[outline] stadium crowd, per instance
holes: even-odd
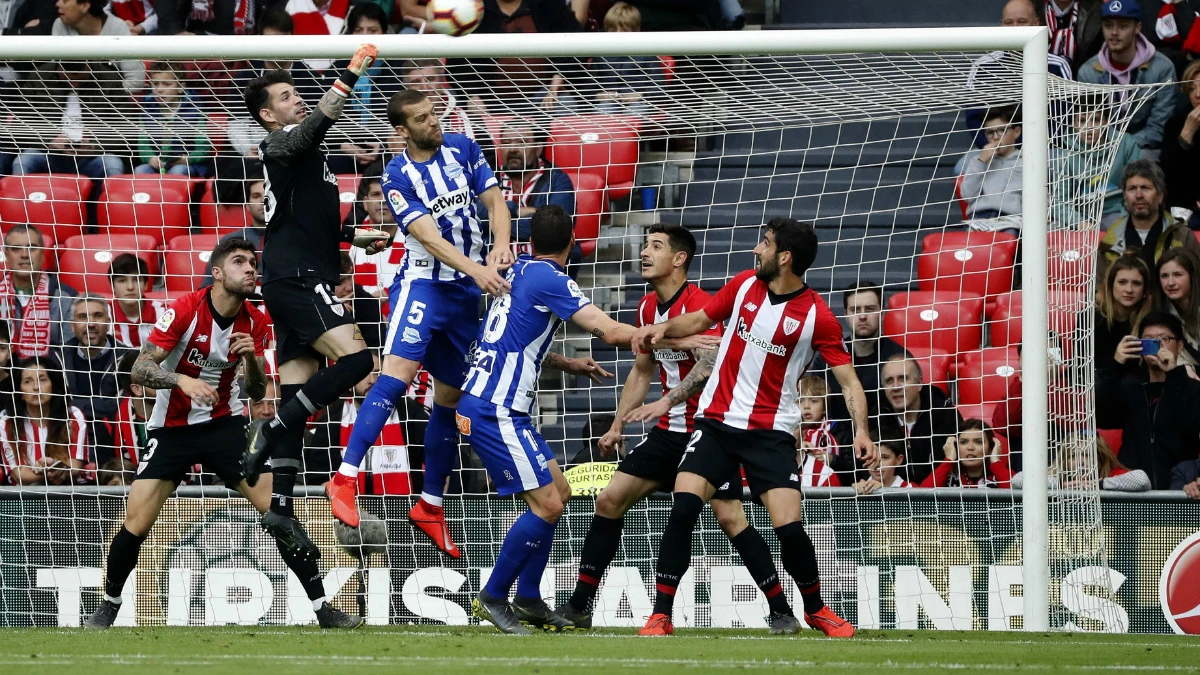
[[[0,285],[0,484],[129,484],[143,449],[154,392],[129,381],[134,352],[174,298],[210,272],[196,267],[172,276],[171,253],[209,250],[220,237],[262,242],[267,189],[257,147],[266,132],[226,103],[265,70],[286,69],[311,101],[345,64],[325,61],[131,62],[0,63],[0,95],[12,116],[0,131],[0,176],[11,183],[46,174],[76,177],[77,218],[37,223],[4,221],[4,267]],[[1200,499],[1200,242],[1200,182],[1194,136],[1200,125],[1200,33],[1187,3],[1164,3],[1156,25],[1144,25],[1137,0],[1012,0],[1003,6],[1002,25],[1047,25],[1051,31],[1051,71],[1060,77],[1096,84],[1174,84],[1115,99],[1088,93],[1055,110],[1056,122],[1070,126],[1051,158],[1052,179],[1071,186],[1066,192],[1103,199],[1098,217],[1067,203],[1052,214],[1057,226],[1078,231],[1098,228],[1094,343],[1051,350],[1055,372],[1079,367],[1079,355],[1094,354],[1097,416],[1104,430],[1096,437],[1075,433],[1066,418],[1079,393],[1053,387],[1070,379],[1051,373],[1054,438],[1051,479],[1060,488],[1082,487],[1075,467],[1097,464],[1102,489],[1174,489]],[[602,208],[595,203],[621,188],[576,166],[557,165],[551,131],[555,118],[595,115],[649,118],[655,96],[677,75],[671,58],[623,57],[590,60],[534,59],[378,61],[356,85],[344,124],[330,136],[330,168],[348,177],[345,224],[392,224],[380,179],[386,158],[404,149],[398,135],[377,128],[390,96],[409,87],[431,97],[445,129],[474,137],[494,159],[518,247],[529,239],[529,217],[537,208],[554,203],[576,218],[576,263],[593,253]],[[868,472],[855,464],[841,390],[819,359],[802,382],[796,448],[805,486],[853,486],[863,495],[882,488],[1021,487],[1019,333],[984,349],[981,363],[965,363],[957,350],[911,344],[885,324],[897,301],[878,283],[860,280],[842,293],[854,366],[865,389],[883,465]],[[0,22],[6,35],[374,34],[424,31],[420,0],[296,0],[259,6],[248,0],[116,0],[0,0]],[[1021,110],[1014,106],[966,111],[957,193],[965,232],[1017,254],[1021,207]],[[487,0],[479,33],[619,31],[740,27],[741,10],[733,0],[681,3],[538,0]],[[150,247],[116,255],[80,275],[86,288],[64,283],[65,261],[54,254],[72,248],[69,236],[117,232],[105,195],[130,174],[184,180],[183,220],[120,228],[154,238]],[[369,456],[359,484],[366,495],[420,492],[423,427],[432,404],[428,377],[414,385]],[[376,256],[354,248],[344,253],[339,299],[361,326],[368,346],[379,350],[388,289],[405,251],[402,240]],[[373,373],[310,422],[303,479],[319,485],[335,470]],[[486,492],[482,471],[462,471],[451,490]],[[252,420],[274,417],[273,380],[265,400],[247,407]],[[1138,105],[1123,135],[1109,132],[1109,117]],[[1007,57],[1000,52],[982,57],[971,75],[976,81]],[[1020,315],[1016,304],[987,313],[992,322]],[[589,439],[575,461],[601,458]],[[985,390],[967,399],[965,372]],[[602,411],[587,428],[608,428]],[[190,480],[202,484],[216,477],[196,472]],[[160,249],[169,275],[160,285]],[[476,465],[464,449],[462,467]]]

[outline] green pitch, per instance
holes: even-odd
[[[341,675],[352,672],[446,674],[453,673],[527,673],[606,672],[623,669],[659,674],[681,669],[691,673],[728,672],[736,669],[849,673],[910,672],[1020,672],[1053,673],[1128,671],[1137,672],[1200,672],[1200,640],[1175,636],[933,632],[929,631],[869,631],[850,641],[835,641],[807,632],[798,637],[775,637],[753,630],[684,630],[672,638],[637,638],[632,630],[603,630],[590,633],[517,637],[500,635],[486,628],[367,628],[347,633],[324,632],[318,629],[257,627],[113,629],[107,632],[55,629],[13,629],[0,631],[0,673],[61,672],[82,675],[153,673],[254,673],[258,675]]]

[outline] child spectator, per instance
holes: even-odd
[[[1141,157],[1140,147],[1132,136],[1123,132],[1114,140],[1109,137],[1109,118],[1112,104],[1106,95],[1089,94],[1079,97],[1075,103],[1073,112],[1074,132],[1067,141],[1067,148],[1051,155],[1051,174],[1055,180],[1065,184],[1066,201],[1055,210],[1054,218],[1070,228],[1079,227],[1088,220],[1095,199],[1103,199],[1100,222],[1102,227],[1107,227],[1123,214],[1124,197],[1120,184],[1125,166]],[[1114,157],[1112,146],[1115,140],[1116,147]]]
[[[147,262],[131,253],[123,253],[116,256],[110,265],[109,276],[113,297],[110,311],[113,324],[113,334],[118,342],[138,349],[157,320],[168,309],[165,302],[145,299],[145,291],[150,277]]]
[[[1019,108],[1014,105],[991,109],[985,114],[983,132],[987,140],[983,148],[973,150],[968,154],[960,191],[968,207],[968,215],[971,220],[984,220],[1007,216],[1019,216],[1022,212],[1022,185],[1023,169],[1019,142],[1022,128]],[[1019,230],[1019,223],[1008,221],[1002,227],[1015,235]]]
[[[607,114],[631,113],[640,115],[649,112],[650,106],[645,99],[660,89],[666,78],[659,58],[655,56],[616,56],[595,58],[591,63],[591,72],[596,88],[594,99],[598,111]],[[616,2],[604,16],[604,28],[606,32],[641,32],[641,15],[637,8],[625,2]]]
[[[134,172],[140,174],[156,173],[177,175],[208,176],[212,171],[213,149],[207,135],[207,119],[184,86],[179,66],[169,61],[154,61],[149,67],[150,91],[144,99],[139,131],[138,159],[141,163],[134,167]]]
[[[825,397],[827,392],[824,378],[809,375],[801,378],[799,407],[801,411],[801,422],[794,431],[797,450],[797,463],[801,470],[801,487],[840,487],[842,483],[836,474],[832,465],[839,454],[839,441],[835,438],[829,421],[826,417]],[[853,459],[848,470],[853,471]]]
[[[78,408],[68,405],[64,373],[53,359],[36,357],[20,361],[15,368],[19,381],[16,415],[0,415],[0,442],[9,479],[14,485],[59,485],[90,482],[84,468],[89,459],[88,426],[84,415]]]
[[[97,485],[104,487],[127,487],[131,485],[136,473],[136,464],[123,457],[113,457],[103,464],[97,471]]]
[[[970,418],[963,421],[957,435],[947,438],[943,449],[946,459],[938,463],[934,471],[920,483],[920,488],[951,487],[976,488],[1008,488],[1010,484],[1010,472],[1002,456],[1000,443],[991,429],[980,419]]]
[[[1180,110],[1165,124],[1161,160],[1167,183],[1167,204],[1171,207],[1180,207],[1194,212],[1193,227],[1200,227],[1200,176],[1196,169],[1200,164],[1200,145],[1196,137],[1200,127],[1200,59],[1189,64],[1183,72],[1180,87],[1188,105]],[[1200,41],[1200,28],[1192,32]]]
[[[1110,266],[1099,290],[1096,304],[1093,351],[1096,371],[1113,368],[1126,369],[1137,362],[1137,355],[1130,344],[1137,341],[1136,334],[1141,321],[1153,308],[1153,292],[1150,286],[1150,273],[1144,261],[1136,255],[1122,255]]]
[[[897,439],[885,439],[876,443],[879,453],[879,464],[877,468],[868,470],[868,478],[860,480],[854,485],[857,494],[862,495],[873,493],[884,487],[893,488],[906,488],[913,487],[912,483],[897,475],[897,468],[903,466],[905,459],[905,445],[903,440]]]
[[[1130,492],[1142,492],[1151,490],[1151,482],[1146,472],[1140,469],[1131,470],[1123,466],[1107,442],[1100,436],[1073,435],[1066,438],[1056,451],[1047,485],[1052,489],[1096,490],[1097,481],[1091,479],[1091,467],[1095,466],[1099,489]],[[1011,487],[1018,490],[1023,486],[1023,473],[1018,473],[1011,478]]]
[[[1200,362],[1200,259],[1189,251],[1182,249],[1171,249],[1163,254],[1158,263],[1157,270],[1158,283],[1154,285],[1157,309],[1171,314],[1181,321],[1183,328],[1183,349],[1176,355],[1178,365],[1195,366]]]

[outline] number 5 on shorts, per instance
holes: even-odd
[[[423,321],[426,304],[418,301],[415,301],[411,303],[407,317],[407,321],[411,324],[418,325]]]
[[[696,446],[702,436],[702,430],[695,430],[690,439],[681,458],[678,466],[681,466],[686,458],[688,453],[694,452]]]

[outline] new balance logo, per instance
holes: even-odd
[[[208,335],[204,334],[196,336],[196,342],[201,343],[207,343],[208,339]]]
[[[754,302],[748,302],[744,304],[744,308],[751,312],[757,311],[758,307]]]

